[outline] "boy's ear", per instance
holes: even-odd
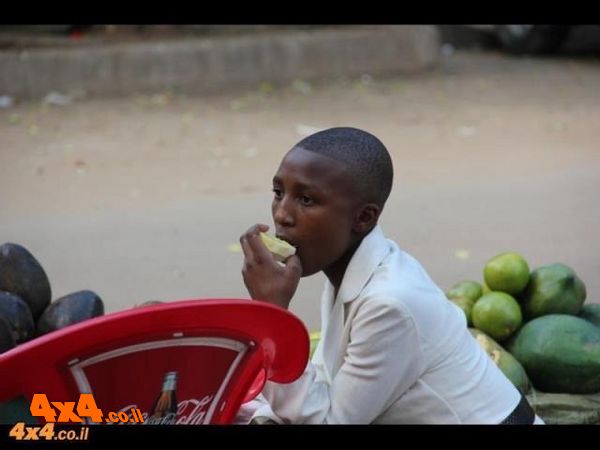
[[[356,215],[354,223],[354,231],[357,233],[362,234],[367,232],[371,230],[376,224],[381,211],[380,206],[374,203],[368,203],[363,206]]]

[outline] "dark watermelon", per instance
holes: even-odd
[[[27,341],[33,337],[35,328],[33,318],[29,307],[21,298],[14,294],[8,292],[0,291],[0,316],[4,317],[9,323],[12,329],[13,335],[17,344]]]
[[[6,319],[0,316],[0,353],[10,350],[16,346],[16,342],[13,335],[11,326]]]
[[[579,317],[592,323],[599,327],[600,327],[600,304],[584,304],[579,314]]]
[[[69,294],[54,301],[46,308],[37,323],[37,334],[40,335],[64,328],[70,325],[90,319],[104,314],[104,306],[100,297],[92,291],[84,290]]]
[[[561,314],[550,314],[535,319],[525,324],[507,344],[507,348],[524,367],[533,384],[537,389],[547,392],[581,394],[587,394],[600,392],[600,328],[585,320],[576,316]]]
[[[29,251],[20,245],[11,243],[6,243],[0,246],[0,290],[9,292],[15,294],[28,304],[34,320],[38,319],[51,300],[51,287],[47,276],[41,265]]]
[[[569,266],[561,263],[556,263],[540,267],[531,272],[529,282],[520,299],[524,318],[528,320],[550,314],[562,314],[577,315],[582,307],[586,297],[586,288],[584,283]]]

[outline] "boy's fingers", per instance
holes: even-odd
[[[262,261],[268,261],[274,259],[270,252],[267,248],[260,237],[257,233],[256,235],[251,235],[248,240],[248,243],[252,250],[256,258]]]
[[[252,226],[245,232],[240,236],[240,243],[241,245],[243,240],[247,240],[252,236],[259,236],[260,232],[263,231],[263,232],[268,230],[269,229],[268,225],[262,224],[256,224]]]
[[[240,242],[245,256],[248,263],[255,263],[272,259],[271,254],[262,241],[260,237],[260,232],[266,232],[269,228],[269,226],[264,224],[255,224],[246,231],[240,238]]]
[[[286,273],[294,277],[300,278],[302,274],[302,267],[300,259],[297,255],[291,255],[285,262],[285,269]]]
[[[255,260],[254,253],[253,249],[252,248],[248,242],[246,235],[244,235],[240,238],[240,242],[244,255],[246,264],[253,264]]]
[[[243,235],[242,233],[242,237],[246,236],[255,235],[259,235],[260,232],[266,232],[269,228],[269,226],[265,224],[259,224],[261,223],[251,226]]]

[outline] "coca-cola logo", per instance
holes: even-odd
[[[144,425],[171,425],[176,424],[177,417],[176,413],[168,413],[163,416],[159,416],[155,415],[151,416],[146,420],[145,418]]]
[[[207,410],[215,396],[206,395],[202,400],[194,399],[189,399],[178,403],[176,424],[189,425],[202,424],[207,413]]]
[[[205,419],[214,396],[208,395],[200,399],[187,399],[179,402],[177,406],[177,413],[168,413],[159,417],[151,416],[148,411],[144,411],[142,415],[145,425],[160,425],[165,424],[188,425],[198,425],[203,423]],[[138,408],[138,404],[130,404],[121,408],[117,413],[122,412],[128,415],[128,419],[131,419],[132,409]]]

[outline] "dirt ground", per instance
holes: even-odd
[[[0,242],[17,242],[30,249],[47,271],[55,298],[77,290],[90,289],[102,296],[108,312],[126,309],[144,300],[246,296],[240,273],[242,257],[234,245],[245,228],[259,221],[270,223],[271,178],[283,154],[307,133],[333,126],[354,126],[371,131],[385,143],[393,156],[396,174],[393,192],[381,220],[386,233],[420,261],[443,290],[463,279],[481,280],[484,263],[498,253],[511,250],[521,252],[533,267],[560,261],[573,267],[587,285],[589,302],[600,302],[600,217],[598,197],[600,190],[600,59],[584,57],[514,58],[497,51],[459,51],[444,57],[436,70],[419,76],[378,79],[369,75],[317,85],[300,80],[282,87],[264,83],[247,92],[208,98],[188,97],[168,91],[117,99],[77,98],[64,107],[34,102],[0,110]],[[291,307],[311,329],[319,328],[319,295],[324,279],[319,275],[303,280]]]

